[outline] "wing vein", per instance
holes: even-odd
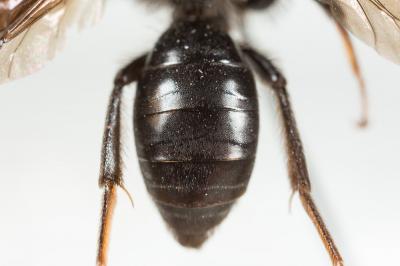
[[[379,0],[371,0],[372,3],[379,9],[384,12],[389,16],[395,20],[400,20],[400,17],[395,16],[392,12],[387,9],[383,3]]]
[[[377,45],[377,35],[375,27],[373,23],[372,23],[370,18],[365,10],[365,7],[361,4],[359,0],[356,0],[364,15],[368,22],[371,27],[373,35],[374,43],[375,48]]]

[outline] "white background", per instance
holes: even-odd
[[[43,70],[36,74],[0,87],[0,265],[10,266],[19,265],[95,265],[101,193],[97,186],[101,142],[106,108],[114,74],[126,62],[150,48],[169,22],[167,12],[156,12],[130,1],[113,1],[108,3],[103,20],[94,28],[74,37],[64,51]],[[334,26],[311,0],[281,2],[272,11],[255,14],[249,20],[251,42],[260,50],[269,54],[286,73],[298,123],[305,147],[316,201],[348,266],[399,265],[400,240],[400,173],[400,118],[400,68],[376,55],[374,51],[357,41],[356,45],[369,90],[372,123],[367,130],[359,130],[355,125],[359,112],[359,94],[345,57],[342,44]],[[121,191],[113,225],[110,255],[110,266],[128,265],[147,266],[167,265],[266,266],[330,265],[330,261],[313,226],[295,196],[291,213],[287,210],[290,192],[277,116],[269,89],[259,86],[259,98],[261,109],[261,133],[256,166],[246,195],[242,197],[229,216],[200,251],[187,250],[179,246],[168,231],[146,191],[138,168],[132,134],[131,113],[133,90],[128,90],[125,96],[126,160],[125,182],[134,197],[135,209],[131,208],[128,199]]]

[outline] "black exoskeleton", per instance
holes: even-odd
[[[160,38],[148,60],[138,84],[134,113],[135,137],[140,164],[147,188],[160,210],[161,214],[177,235],[178,239],[183,245],[198,246],[205,240],[210,230],[224,219],[234,201],[244,193],[253,167],[258,137],[258,105],[253,76],[249,68],[243,61],[239,51],[230,37],[211,21],[183,21],[176,21],[164,35]]]
[[[184,246],[199,247],[208,237],[212,229],[226,217],[235,201],[245,192],[253,167],[257,146],[259,121],[257,96],[253,74],[253,68],[273,90],[279,103],[285,134],[291,183],[294,192],[298,192],[305,208],[315,225],[335,265],[342,265],[342,260],[320,216],[310,195],[310,184],[301,142],[291,108],[284,77],[270,61],[244,43],[236,43],[229,35],[230,25],[229,14],[249,8],[267,8],[275,1],[269,0],[172,0],[167,2],[175,6],[174,19],[168,30],[162,35],[151,52],[137,59],[120,71],[116,79],[108,110],[103,147],[100,183],[105,189],[98,258],[98,265],[105,265],[110,222],[114,203],[116,186],[123,186],[121,174],[120,119],[122,88],[133,81],[138,83],[134,107],[134,130],[138,157],[146,186],[164,219],[172,229],[179,242]]]

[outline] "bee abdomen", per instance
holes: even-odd
[[[236,49],[228,35],[211,28],[206,24],[194,31],[190,30],[189,40],[178,38],[183,32],[189,29],[187,25],[179,24],[167,31],[156,46],[139,81],[135,100],[134,121],[136,146],[141,168],[147,189],[156,203],[161,214],[170,227],[181,244],[187,246],[198,247],[206,240],[212,229],[225,218],[233,204],[246,190],[254,162],[258,136],[258,105],[253,76]],[[209,42],[209,38],[203,37],[213,33],[219,41]],[[171,42],[171,46],[165,46],[165,42]]]
[[[181,244],[187,246],[198,247],[206,240],[212,229],[226,217],[232,205],[246,190],[254,162],[258,136],[258,107],[253,78],[251,74],[245,66],[240,64],[216,64],[210,63],[153,67],[146,70],[143,77],[139,82],[135,105],[135,132],[136,146],[141,168],[147,189],[156,203],[164,219],[168,224]]]

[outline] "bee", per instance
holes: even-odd
[[[258,103],[254,80],[255,73],[270,86],[277,99],[285,133],[290,178],[293,191],[298,193],[307,213],[315,225],[331,258],[333,265],[343,265],[343,260],[311,197],[311,188],[301,142],[298,134],[283,75],[271,60],[261,54],[243,40],[238,41],[231,38],[229,32],[231,25],[230,14],[240,16],[248,9],[263,9],[271,7],[274,1],[162,1],[158,3],[173,6],[173,21],[170,27],[160,38],[151,51],[133,61],[120,71],[116,78],[107,114],[101,162],[100,184],[104,189],[104,196],[97,264],[105,266],[110,225],[117,187],[123,188],[120,134],[120,108],[122,89],[131,82],[138,82],[134,111],[134,128],[138,157],[147,188],[165,220],[180,243],[185,246],[200,247],[212,231],[226,216],[237,199],[245,192],[253,167],[258,138]],[[81,16],[94,12],[93,18],[97,18],[101,3],[87,3],[84,9],[93,8],[92,12],[75,15],[77,6],[82,6],[84,2],[64,1],[54,1],[10,3],[4,14],[0,52],[2,77],[4,81],[26,75],[42,67],[43,63],[54,56],[56,48],[64,33],[62,25],[71,25],[70,16],[78,21]],[[391,19],[397,24],[396,10],[389,4],[384,5],[369,1],[359,2],[371,30],[368,35],[360,23],[351,20],[357,18],[352,12],[360,7],[348,6],[338,1],[320,2],[329,15],[336,19],[347,48],[354,72],[360,83],[360,88],[364,89],[363,81],[346,28],[357,34],[380,53],[396,62],[398,53],[397,28],[381,23],[381,19],[371,20],[367,14],[381,14],[383,20]],[[366,104],[364,104],[361,126],[366,124]],[[29,44],[38,44],[38,53],[32,51]],[[379,35],[392,29],[393,34]],[[48,35],[43,34],[42,29],[49,30]]]

